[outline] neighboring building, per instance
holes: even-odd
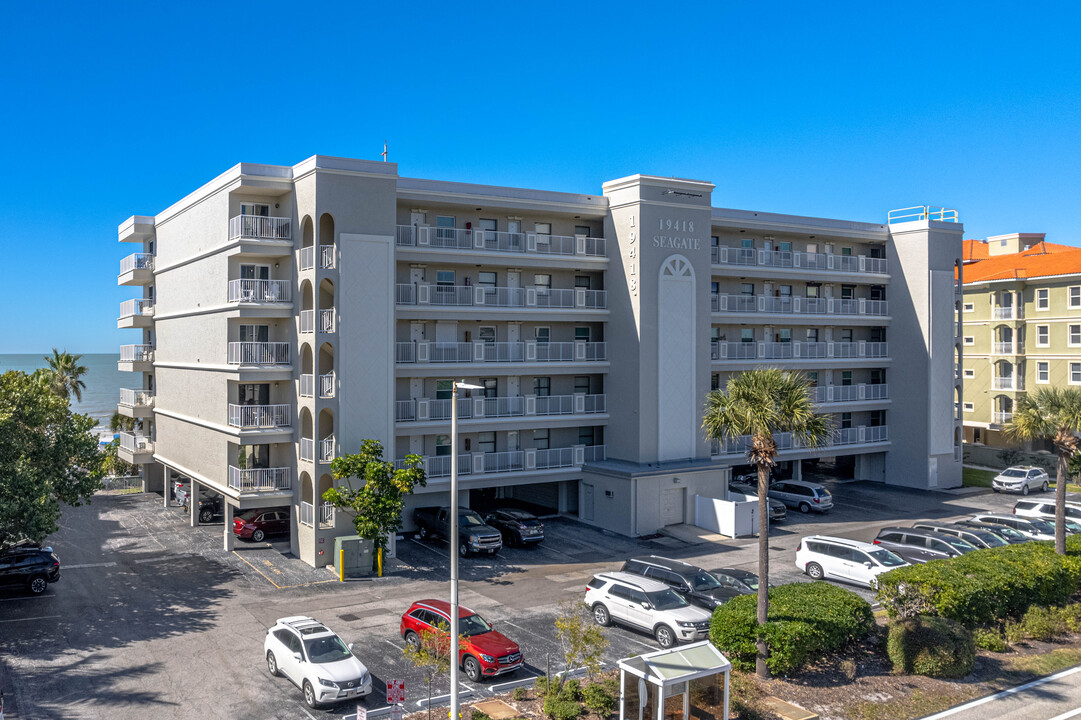
[[[119,227],[119,240],[141,245],[141,252],[122,260],[120,284],[143,287],[143,298],[122,305],[120,326],[141,329],[141,343],[122,347],[121,368],[137,373],[136,389],[122,391],[121,409],[140,421],[140,430],[122,438],[122,457],[144,465],[149,489],[184,476],[227,497],[231,510],[284,505],[293,508],[292,550],[310,564],[327,564],[335,536],[353,532],[349,520],[326,509],[319,497],[332,485],[329,462],[340,453],[355,453],[364,437],[382,441],[387,459],[424,455],[429,481],[408,506],[448,503],[450,380],[460,378],[487,388],[460,403],[460,502],[481,506],[517,500],[631,536],[694,519],[696,494],[723,498],[730,469],[745,462],[742,439],[710,444],[700,429],[705,395],[737,372],[769,364],[802,370],[816,379],[815,399],[837,422],[832,445],[811,452],[779,436],[783,474],[801,477],[806,459],[831,458],[838,473],[922,489],[960,485],[960,426],[953,414],[955,333],[955,273],[961,262],[961,225],[921,207],[881,225],[711,207],[711,183],[637,175],[605,183],[599,196],[400,178],[395,164],[315,156],[294,167],[239,164],[155,217],[134,216]]]
[[[966,240],[961,313],[964,397],[960,400],[965,441],[1003,447],[1013,445],[1001,435],[1002,426],[1010,421],[1017,397],[1043,384],[1081,386],[1081,248],[1044,242],[1044,234],[1012,234],[990,237],[986,241]]]

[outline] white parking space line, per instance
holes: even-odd
[[[1081,707],[1080,707],[1065,713],[1064,713],[1053,718],[1050,720],[1066,720],[1081,714]]]
[[[437,696],[433,696],[431,699],[432,706],[434,706],[443,699],[449,699],[451,695],[447,694]],[[474,693],[472,689],[468,689],[463,690],[459,689],[459,698],[471,697]],[[428,699],[426,698],[416,702],[417,707],[422,709],[428,706]]]
[[[521,630],[545,641],[549,641],[553,638],[547,637],[529,629],[518,625],[510,621],[504,621],[505,623]]]
[[[61,568],[66,571],[67,570],[88,568],[107,567],[111,567],[116,566],[117,562],[103,562],[99,563],[88,563],[68,565],[65,565]]]
[[[620,637],[643,647],[649,648],[651,650],[657,650],[659,646],[649,644],[642,641],[635,637],[628,635],[621,635]]]
[[[0,620],[0,623],[4,623],[27,622],[37,620],[49,619],[53,619],[61,617],[60,615],[56,615],[52,616],[43,616],[27,618],[23,618],[8,620]]]
[[[542,673],[534,673],[527,668],[523,667],[522,670],[529,673],[530,677],[523,679],[493,685],[489,688],[493,694],[500,694],[518,687],[524,687],[534,684],[537,677],[541,677]]]
[[[1064,671],[1017,686],[953,708],[925,718],[922,720],[939,720],[984,704],[1009,697],[1027,690],[1068,676],[1081,671],[1081,665]]]
[[[11,601],[32,600],[36,600],[57,597],[53,594],[45,594],[41,595],[29,595],[22,597],[0,598],[0,602]]]
[[[411,541],[419,546],[439,555],[447,559],[451,558],[448,553],[445,553],[435,549],[428,545],[421,542],[415,538],[411,538]]]
[[[149,558],[134,560],[133,562],[137,564],[147,563],[151,563],[174,560],[192,557],[194,553],[182,553],[184,554],[166,555],[153,558]]]
[[[308,710],[301,706],[299,706],[306,716],[312,720],[316,720],[316,719]]]

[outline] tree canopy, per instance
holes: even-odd
[[[99,488],[104,469],[104,455],[99,451],[97,438],[91,432],[96,423],[90,416],[71,413],[67,398],[57,394],[38,372],[32,375],[10,370],[0,376],[0,547],[26,538],[38,542],[57,530],[61,512],[60,503],[77,506],[89,501],[91,495]]]
[[[85,382],[80,378],[88,372],[88,367],[78,364],[83,355],[73,355],[65,350],[61,352],[53,348],[52,355],[43,357],[48,362],[51,373],[54,392],[68,400],[73,394],[76,400],[81,402],[82,392],[86,387]]]

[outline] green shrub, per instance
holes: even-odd
[[[1063,618],[1068,630],[1072,633],[1081,633],[1081,603],[1073,603],[1062,608]]]
[[[929,616],[919,616],[910,618],[895,620],[890,623],[887,644],[887,653],[894,667],[895,671],[926,676],[960,678],[971,672],[975,657],[975,647],[972,633],[961,624],[944,618]]]
[[[757,599],[753,594],[735,598],[714,610],[710,631],[710,641],[727,656],[736,669],[749,670],[754,668],[757,637],[763,637],[770,649],[769,669],[776,674],[788,674],[813,658],[828,653],[864,637],[875,624],[869,604],[853,592],[823,582],[785,584],[769,590],[770,604],[767,624],[760,628],[757,623]]]
[[[559,690],[558,696],[559,700],[580,701],[582,694],[580,681],[574,678],[565,680],[562,686]]]
[[[583,700],[585,705],[589,710],[602,717],[606,717],[612,713],[616,707],[616,698],[614,693],[607,687],[605,683],[595,682],[586,686],[583,691]]]
[[[1006,641],[1011,644],[1015,644],[1023,641],[1026,637],[1021,623],[1017,621],[1009,620],[1004,624],[1003,633]]]
[[[1005,652],[1008,648],[1007,642],[1001,633],[994,629],[978,628],[973,633],[976,647],[999,653]]]
[[[555,720],[573,720],[582,714],[582,707],[580,703],[573,700],[561,699],[555,696],[548,696],[544,702],[543,709],[545,714]]]
[[[472,720],[491,720],[490,716],[482,711],[475,709],[471,709],[471,716]]]
[[[516,701],[522,701],[526,699],[527,695],[527,691],[525,687],[515,687],[512,692],[512,699]]]
[[[1020,618],[1032,605],[1051,606],[1064,604],[1081,589],[1081,534],[1067,538],[1067,555],[1061,556],[1055,554],[1052,542],[1035,542],[978,550],[948,561],[935,561],[896,569],[878,576],[878,598],[892,619],[927,614],[948,618],[972,627],[993,625],[1005,618]]]
[[[534,684],[534,689],[538,698],[543,699],[547,697],[549,688],[548,685],[548,681],[547,677],[542,675],[537,678]]]
[[[1068,632],[1063,612],[1058,608],[1031,607],[1023,616],[1020,623],[1022,630],[1027,637],[1040,641],[1049,641]]]

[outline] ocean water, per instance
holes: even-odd
[[[132,387],[141,380],[139,374],[120,372],[117,368],[119,354],[83,354],[80,363],[89,369],[82,379],[86,386],[82,393],[82,402],[77,402],[72,398],[72,408],[75,412],[91,415],[98,423],[95,433],[101,435],[112,435],[108,430],[109,420],[115,411],[119,398],[119,390],[123,387]],[[29,373],[48,366],[44,352],[37,354],[0,354],[0,373],[15,370]]]

